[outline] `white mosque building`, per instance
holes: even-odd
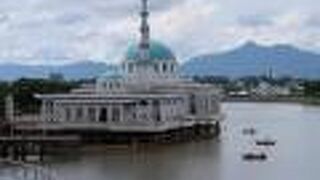
[[[147,0],[142,0],[141,23],[141,38],[139,43],[129,46],[123,59],[117,68],[108,71],[98,78],[95,85],[89,86],[74,90],[67,94],[37,94],[36,97],[42,101],[41,116],[41,128],[43,128],[48,132],[61,132],[69,134],[76,133],[88,138],[94,138],[124,139],[129,140],[132,138],[147,140],[170,139],[183,139],[197,137],[214,137],[218,135],[220,131],[220,122],[223,118],[220,107],[220,95],[219,91],[215,86],[211,85],[198,84],[187,78],[183,78],[179,74],[179,64],[173,52],[167,47],[159,42],[151,41],[148,20],[149,13]]]

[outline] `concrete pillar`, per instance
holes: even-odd
[[[14,121],[14,99],[12,95],[8,95],[5,100],[5,117],[7,121],[12,122]]]
[[[74,106],[70,106],[70,122],[76,122],[77,121],[76,118],[76,110]]]
[[[58,113],[57,103],[55,102],[53,102],[53,104],[51,108],[52,108],[51,111],[52,120],[55,122],[58,120],[58,115],[59,111]]]
[[[112,109],[114,105],[115,104],[110,104],[112,105],[108,105],[105,107],[107,111],[107,122],[108,124],[111,120],[112,122],[113,114]]]
[[[89,122],[89,117],[88,110],[89,112],[89,107],[85,106],[82,107],[83,114],[82,121],[85,122]]]
[[[119,112],[120,114],[119,121],[122,122],[124,121],[124,107],[122,103],[120,106],[119,104]]]
[[[55,103],[54,108],[54,120],[58,122],[62,122],[64,119],[64,110],[62,105],[60,104],[62,103]]]
[[[95,106],[95,122],[99,122],[100,108],[100,106]]]
[[[165,121],[166,117],[165,109],[166,105],[165,105],[163,100],[160,100],[160,118],[161,122]]]
[[[137,102],[135,105],[135,109],[134,107],[136,115],[136,116],[134,120],[139,120],[140,118],[140,108]]]

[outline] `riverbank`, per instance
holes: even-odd
[[[316,98],[300,97],[227,97],[222,100],[224,102],[241,102],[264,103],[296,103],[310,105],[320,105],[320,98]]]
[[[320,98],[312,97],[310,98],[305,98],[305,99],[304,103],[307,104],[316,105],[320,105]]]

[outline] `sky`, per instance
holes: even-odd
[[[139,37],[138,29],[140,24],[139,18],[140,0],[1,0],[0,7],[0,63],[41,64],[63,64],[89,60],[110,63],[116,63],[122,60],[128,44],[138,41]],[[320,1],[312,0],[282,0],[270,1],[248,0],[150,0],[151,15],[150,19],[152,39],[163,42],[174,51],[179,61],[183,62],[194,56],[207,53],[216,53],[234,48],[248,41],[254,41],[263,45],[282,44],[290,44],[320,53]]]

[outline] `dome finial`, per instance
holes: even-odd
[[[149,48],[150,44],[149,40],[150,38],[149,36],[150,30],[148,22],[148,18],[149,14],[148,9],[148,0],[142,0],[142,4],[141,19],[142,19],[141,23],[141,27],[140,31],[141,33],[140,48],[140,56],[141,60],[148,60],[149,58]]]

